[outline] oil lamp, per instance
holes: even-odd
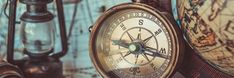
[[[20,18],[21,22],[20,29],[20,35],[22,42],[24,46],[24,52],[28,57],[21,60],[15,60],[14,57],[14,41],[16,17],[17,0],[10,0],[9,21],[8,31],[7,52],[7,61],[12,64],[16,65],[22,70],[25,77],[26,78],[64,78],[63,74],[62,73],[62,63],[59,59],[66,54],[68,49],[67,44],[67,39],[65,26],[63,9],[63,5],[61,0],[56,0],[57,11],[59,24],[60,28],[60,34],[61,38],[62,50],[61,52],[53,52],[55,35],[54,29],[55,23],[54,25],[53,19],[54,17],[52,13],[47,10],[47,4],[48,4],[54,1],[52,0],[19,0],[22,3],[26,5],[27,11],[22,14]]]

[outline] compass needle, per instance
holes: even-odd
[[[150,55],[148,56],[156,57],[157,56],[162,58],[167,59],[167,56],[163,54],[159,53],[160,52],[156,49],[151,47],[147,47],[147,48],[143,50],[145,50],[145,54]]]
[[[121,40],[113,40],[111,41],[115,44],[113,45],[118,45],[125,48],[128,48],[129,44],[127,43],[125,42],[127,41]]]

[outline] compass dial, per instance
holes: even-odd
[[[100,74],[104,77],[113,77],[140,78],[144,77],[148,78],[163,77],[169,77],[177,66],[178,59],[182,49],[180,44],[182,43],[180,39],[178,39],[179,36],[173,26],[170,22],[165,16],[160,14],[160,12],[146,5],[140,4],[124,4],[114,7],[109,10],[101,17],[99,19],[94,26],[91,36],[90,45],[90,54],[93,62],[96,68]]]

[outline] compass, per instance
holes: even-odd
[[[175,23],[167,12],[163,12],[145,4],[139,3],[126,3],[115,6],[104,12],[102,16],[96,22],[91,31],[90,44],[90,56],[93,63],[96,69],[102,77],[107,78],[124,78],[122,77],[129,78],[159,78],[157,77],[165,78],[170,77],[178,67],[182,56],[184,47],[182,38],[181,33]]]

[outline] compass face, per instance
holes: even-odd
[[[120,77],[133,78],[131,77],[139,78],[143,78],[168,77],[173,71],[177,65],[178,57],[180,53],[179,44],[179,39],[177,38],[175,30],[171,28],[172,24],[168,23],[169,21],[158,12],[147,6],[142,4],[123,4],[112,8],[105,13],[97,22],[94,27],[92,31],[90,43],[90,52],[92,60],[96,68],[101,75],[105,77]]]

